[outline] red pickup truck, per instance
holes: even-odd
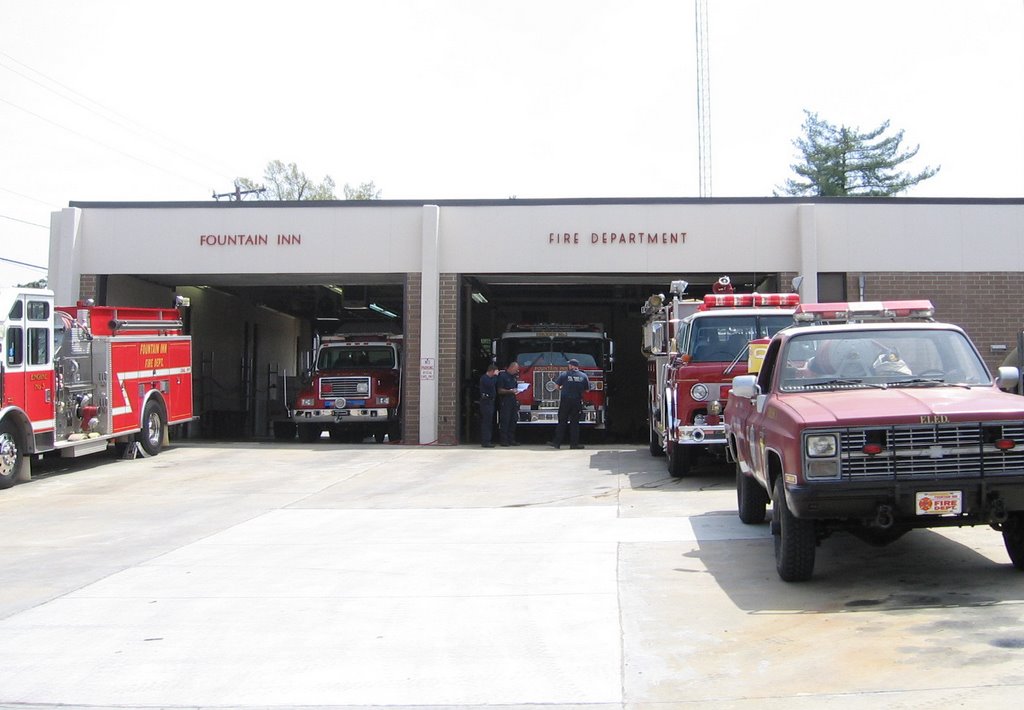
[[[725,416],[727,446],[737,464],[736,481],[739,518],[748,525],[764,522],[769,501],[777,571],[785,581],[804,581],[812,576],[817,545],[833,531],[845,530],[873,544],[887,544],[914,528],[989,525],[1002,533],[1008,554],[1015,568],[1024,570],[1024,398],[999,390],[1012,387],[1020,376],[1016,368],[1002,368],[994,379],[973,344],[959,327],[932,321],[933,308],[927,300],[869,303],[804,304],[796,309],[794,326],[778,332],[769,343],[759,373],[734,378]]]

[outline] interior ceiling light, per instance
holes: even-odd
[[[397,319],[398,315],[382,307],[375,303],[370,303],[368,307],[372,310],[387,317]]]
[[[488,300],[483,294],[479,292],[473,291],[471,294],[471,299],[477,303],[483,304],[488,302]]]

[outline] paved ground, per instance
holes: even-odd
[[[320,444],[180,444],[152,459],[121,461],[99,458],[36,466],[37,479],[0,494],[0,707],[505,707],[662,709],[675,707],[754,708],[773,703],[793,708],[934,707],[998,707],[1016,704],[1024,688],[1024,578],[1010,566],[998,534],[985,528],[915,533],[879,550],[842,535],[824,542],[813,582],[788,586],[775,576],[768,525],[745,526],[737,520],[730,470],[706,466],[690,479],[673,481],[644,449],[603,447],[572,451],[535,446],[499,449]]]

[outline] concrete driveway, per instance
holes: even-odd
[[[322,443],[179,444],[154,458],[119,462],[104,457],[35,465],[36,479],[0,494],[0,707],[421,707],[756,708],[770,703],[796,708],[1009,706],[1024,690],[1024,577],[1010,566],[999,534],[986,528],[913,532],[887,548],[873,548],[841,534],[824,542],[811,583],[785,584],[775,575],[769,526],[745,526],[737,520],[731,469],[705,465],[691,478],[673,481],[645,448],[598,447],[575,451],[529,446],[507,449]]]

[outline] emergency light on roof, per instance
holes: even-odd
[[[716,308],[757,307],[797,307],[800,302],[799,294],[793,293],[783,294],[779,293],[763,294],[756,293],[748,294],[709,294],[704,297],[703,309]]]
[[[803,304],[797,307],[794,317],[795,321],[805,323],[878,321],[883,320],[889,321],[898,319],[909,320],[931,320],[934,315],[934,307],[929,300],[906,300],[908,301],[843,302]]]

